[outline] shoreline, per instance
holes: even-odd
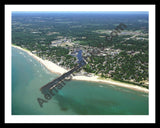
[[[50,72],[55,73],[60,75],[66,72],[67,72],[67,70],[59,66],[48,60],[44,60],[39,57],[36,55],[32,53],[31,52],[31,51],[24,49],[18,46],[12,45],[12,47],[19,49],[27,53],[35,59],[46,67]],[[55,69],[57,70],[54,70]]]
[[[115,81],[111,79],[103,80],[104,79],[99,79],[98,76],[86,77],[88,76],[73,76],[72,80],[73,79],[74,80],[83,81],[96,82],[109,84],[122,87],[127,88],[134,90],[143,92],[148,93],[149,93],[149,90],[145,88],[135,85],[125,83],[117,81]],[[34,54],[31,53],[31,51],[25,49],[18,46],[12,44],[12,47],[19,49],[27,53],[42,64],[51,72],[54,73],[61,75],[66,72],[70,70],[67,70],[63,68],[48,60],[44,60]]]

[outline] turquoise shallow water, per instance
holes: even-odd
[[[12,47],[12,114],[15,115],[148,115],[148,94],[128,89],[111,85],[99,83],[90,82],[82,81],[71,81],[65,82],[66,84],[61,90],[46,103],[43,103],[43,107],[41,108],[36,98],[41,98],[46,100],[43,95],[40,91],[40,87],[49,82],[58,76],[58,75],[51,73],[41,64],[36,60],[30,56],[26,53],[18,49]]]

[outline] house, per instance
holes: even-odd
[[[36,54],[38,52],[35,50],[31,52],[33,53],[31,54]]]

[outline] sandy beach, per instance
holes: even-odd
[[[22,50],[26,52],[31,56],[41,63],[42,64],[50,71],[57,74],[61,74],[60,75],[66,72],[67,72],[67,70],[57,65],[50,61],[46,60],[44,60],[34,54],[33,54],[29,51],[18,46],[12,45],[14,47],[18,49]]]
[[[149,90],[145,88],[138,86],[130,84],[119,82],[109,79],[99,79],[99,77],[97,76],[88,77],[86,76],[74,76],[73,79],[76,80],[86,81],[95,82],[100,82],[108,84],[110,84],[123,87],[139,91],[147,93],[149,92]],[[64,68],[57,65],[50,61],[46,60],[44,60],[34,54],[33,54],[29,51],[18,46],[12,45],[14,47],[18,49],[22,50],[26,52],[31,56],[41,63],[42,64],[50,71],[53,73],[60,74],[60,75],[68,71],[69,70],[64,69]]]

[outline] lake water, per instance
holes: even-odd
[[[106,84],[90,82],[82,81],[76,81],[70,80],[72,81],[65,82],[66,84],[61,90],[46,103],[43,103],[43,107],[40,107],[39,102],[38,104],[37,98],[40,98],[46,100],[40,90],[41,87],[55,78],[59,76],[48,71],[45,67],[32,57],[25,52],[21,50],[12,47],[12,115],[148,115],[148,94],[124,88]]]

